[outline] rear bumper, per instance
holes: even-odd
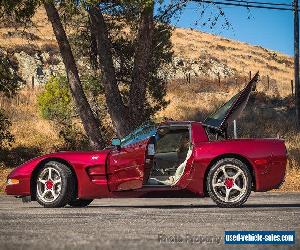
[[[282,156],[279,160],[277,157],[276,161],[271,161],[268,165],[262,166],[257,166],[256,169],[256,177],[255,175],[256,181],[256,186],[255,191],[259,192],[268,191],[274,189],[279,189],[284,182],[286,173],[287,158]]]

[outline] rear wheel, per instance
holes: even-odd
[[[89,205],[93,200],[94,199],[77,199],[70,201],[68,204],[73,207],[85,207]]]
[[[223,207],[238,207],[246,202],[251,192],[252,179],[251,174],[248,168],[244,163],[237,159],[233,158],[226,158],[220,160],[212,166],[208,174],[207,183],[208,191],[209,195],[218,206]]]
[[[63,207],[71,201],[75,195],[75,182],[72,171],[67,166],[55,161],[51,161],[47,163],[42,167],[38,174],[36,178],[36,199],[38,203],[45,207]]]

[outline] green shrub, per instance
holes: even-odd
[[[66,77],[60,76],[52,76],[45,85],[45,90],[38,95],[38,107],[41,114],[43,118],[53,121],[59,132],[59,137],[64,140],[64,145],[63,149],[70,150],[86,149],[89,145],[87,136],[76,122],[76,110],[73,104],[72,98],[68,83]]]
[[[74,112],[73,108],[71,95],[69,87],[66,78],[61,76],[52,76],[45,85],[45,89],[38,97],[38,106],[41,114],[43,118],[51,120],[57,123],[64,123],[68,122],[71,118]]]
[[[47,82],[43,91],[38,96],[38,108],[43,118],[53,121],[59,132],[59,136],[64,140],[64,149],[69,150],[84,149],[88,149],[89,142],[87,137],[79,123],[80,122],[73,100],[67,79],[62,76],[53,76]],[[94,115],[99,122],[99,125],[103,134],[104,140],[109,142],[114,132],[111,125],[108,120],[107,110],[104,99],[103,87],[99,82],[99,78],[88,75],[84,75],[82,78],[82,82],[83,88]]]

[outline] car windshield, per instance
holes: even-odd
[[[121,146],[127,146],[131,144],[136,143],[140,141],[142,141],[155,135],[157,131],[157,130],[154,124],[147,124],[138,128],[123,138],[121,140]]]

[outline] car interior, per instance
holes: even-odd
[[[188,159],[190,158],[192,150],[191,149],[190,136],[189,127],[162,127],[157,129],[157,133],[153,142],[154,147],[152,160],[150,161],[151,167],[150,173],[146,185],[164,185],[171,186],[176,184],[182,175],[184,171]]]

